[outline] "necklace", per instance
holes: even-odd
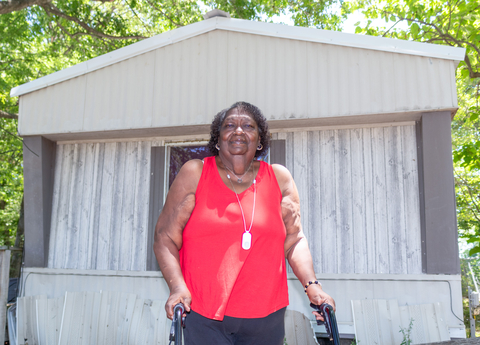
[[[253,160],[252,160],[249,166],[245,172],[241,177],[239,177],[229,168],[224,164],[224,167],[232,173],[237,179],[237,183],[241,183],[243,182],[243,178],[248,172],[253,162]],[[228,178],[230,179],[229,175],[227,173]]]
[[[255,173],[254,175],[253,184],[254,192],[254,196],[252,214],[251,223],[249,229],[247,230],[245,218],[243,209],[237,193],[235,189],[234,185],[229,174],[227,174],[227,178],[228,178],[231,184],[235,194],[241,211],[243,222],[244,228],[244,232],[242,236],[242,247],[244,250],[248,250],[251,248],[252,238],[250,231],[251,231],[253,223],[255,210],[256,196],[256,184]]]

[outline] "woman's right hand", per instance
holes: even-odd
[[[182,286],[184,287],[179,287],[172,290],[168,299],[165,305],[166,312],[169,319],[173,319],[174,307],[176,304],[181,303],[185,306],[185,312],[190,312],[191,296],[190,292],[186,286]]]

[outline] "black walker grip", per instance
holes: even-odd
[[[317,325],[325,325],[325,328],[330,341],[333,341],[333,345],[340,344],[340,340],[338,330],[338,326],[337,324],[334,310],[332,306],[326,303],[318,305],[311,303],[310,305],[314,310],[318,311],[325,321],[322,322],[321,320],[317,320]]]
[[[170,344],[173,340],[175,345],[182,345],[182,329],[184,326],[184,319],[183,314],[185,310],[183,303],[179,303],[174,306],[174,310],[172,324],[169,338]]]

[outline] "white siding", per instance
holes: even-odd
[[[215,30],[122,61],[86,74],[21,96],[21,105],[19,131],[21,135],[55,134],[183,126],[186,135],[191,128],[187,126],[209,124],[214,114],[238,100],[248,101],[260,107],[273,127],[276,120],[326,118],[429,111],[441,109],[455,109],[457,105],[454,77],[455,61],[320,43],[220,30]]]
[[[150,142],[119,142],[117,143],[92,143],[58,145],[53,196],[53,206],[48,267],[55,268],[133,270],[146,270],[148,222],[150,157]]]
[[[415,129],[414,125],[356,129],[345,129],[303,132],[279,133],[274,135],[274,139],[286,139],[286,163],[297,184],[301,201],[302,223],[306,235],[310,243],[316,273],[361,274],[373,273],[380,274],[418,274],[422,273],[420,217]]]
[[[286,139],[286,165],[293,174],[301,198],[302,224],[313,254],[315,270],[319,273],[353,273],[418,274],[422,272],[419,198],[415,127],[411,125],[368,128],[274,133],[274,139]],[[58,145],[54,188],[49,267],[58,268],[128,270],[145,270],[147,251],[150,155],[151,141],[132,142],[67,144]]]
[[[400,306],[430,303],[441,303],[446,322],[449,326],[463,331],[463,338],[465,328],[462,320],[456,319],[462,315],[461,283],[461,275],[446,275],[410,274],[406,275],[382,274],[318,274],[317,278],[322,281],[324,290],[335,298],[337,307],[336,315],[341,333],[354,334],[351,300],[380,299],[397,299]],[[68,270],[37,268],[25,268],[23,279],[25,296],[39,295],[43,294],[51,298],[56,298],[64,296],[66,291],[70,292],[93,291],[108,291],[126,293],[135,293],[139,299],[166,300],[169,295],[167,284],[159,272],[137,272],[115,271],[81,270]],[[293,274],[288,274],[289,300],[289,309],[299,311],[313,318],[308,300],[303,291],[303,287]],[[315,326],[316,332],[324,332],[323,326]],[[132,328],[138,322],[133,317]],[[164,311],[162,307],[162,316]]]

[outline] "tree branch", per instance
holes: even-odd
[[[22,9],[36,5],[43,5],[47,4],[51,2],[51,0],[8,0],[4,1],[0,1],[0,14],[5,14],[13,12],[22,10]]]
[[[75,23],[77,24],[87,31],[85,34],[94,36],[99,38],[103,38],[116,40],[135,39],[141,40],[148,38],[146,37],[137,35],[131,36],[112,36],[104,33],[92,28],[87,24],[79,19],[75,17],[70,16],[64,13],[59,9],[53,5],[49,3],[40,6],[50,15],[55,15],[59,17]],[[75,33],[78,35],[79,33]]]
[[[176,22],[171,18],[164,12],[159,8],[152,3],[151,1],[147,0],[147,1],[154,9],[158,11],[164,16],[173,24],[178,27],[180,27],[185,26],[181,24]]]
[[[18,120],[18,115],[16,114],[11,113],[1,110],[0,111],[0,118],[9,118]]]
[[[460,40],[452,36],[451,34],[443,32],[441,28],[436,25],[436,24],[417,19],[410,19],[403,17],[399,16],[394,13],[389,11],[385,11],[385,13],[394,15],[400,20],[414,22],[433,28],[437,35],[437,37],[430,38],[429,42],[436,41],[440,41],[451,44],[453,42],[456,46],[469,45],[480,57],[480,48],[471,42]],[[474,71],[469,58],[466,53],[464,60],[469,71],[470,78],[480,78],[480,72]],[[478,7],[474,8],[477,9]]]
[[[480,219],[478,216],[479,213],[480,215],[480,208],[476,201],[474,196],[473,195],[470,187],[467,181],[457,174],[456,173],[457,179],[458,179],[462,182],[461,183],[466,189],[470,197],[471,203],[473,203],[473,205],[477,212],[473,211],[474,218],[480,223]]]

